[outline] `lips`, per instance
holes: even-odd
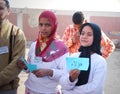
[[[81,40],[81,42],[89,42],[86,40]]]
[[[49,36],[49,33],[47,32],[41,32],[41,35],[44,36]]]

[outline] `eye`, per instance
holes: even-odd
[[[43,26],[43,24],[41,23],[39,23],[39,26]]]
[[[88,36],[93,36],[93,33],[92,32],[88,32],[87,35]]]
[[[6,9],[6,6],[4,5],[5,6],[1,5],[0,8],[0,10],[2,10]]]
[[[50,23],[46,23],[45,26],[47,27],[51,26]]]
[[[39,22],[39,26],[42,27],[44,25],[46,27],[48,27],[52,25],[49,23],[44,23],[46,24],[40,23]]]
[[[84,35],[84,31],[83,33],[82,31],[80,35]]]
[[[0,7],[0,10],[4,10],[4,8]]]

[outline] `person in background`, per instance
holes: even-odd
[[[17,90],[19,82],[19,80],[18,76],[21,71],[21,69],[16,66],[17,62],[20,57],[25,55],[25,51],[26,39],[23,31],[9,21],[7,18],[10,13],[10,8],[9,1],[7,0],[0,0],[0,94],[17,94]]]
[[[78,50],[80,46],[80,44],[81,44],[79,40],[79,36],[78,32],[81,27],[82,24],[87,22],[84,17],[84,14],[80,11],[78,11],[74,13],[72,17],[73,24],[66,27],[65,31],[63,35],[62,39],[66,45],[69,49],[70,54],[75,53],[73,52],[78,52]],[[115,47],[114,43],[109,39],[103,31],[102,32],[102,39],[101,43],[102,49],[102,55],[105,59],[106,58],[114,51]]]
[[[57,19],[54,13],[48,10],[44,10],[40,15],[38,21],[39,19],[39,32],[37,40],[32,43],[28,54],[28,63],[35,64],[38,66],[37,70],[30,72],[29,73],[28,79],[26,80],[25,85],[27,89],[26,90],[26,94],[56,94],[56,88],[59,83],[59,79],[62,75],[64,73],[64,69],[66,72],[66,65],[65,67],[66,57],[69,56],[68,48],[66,46],[60,39],[56,38],[57,21]],[[22,61],[19,61],[18,64],[19,67],[23,69],[23,68],[27,68],[26,67]]]
[[[62,93],[65,94],[103,94],[103,91],[105,79],[107,70],[107,66],[105,58],[100,55],[102,55],[101,50],[101,45],[100,47],[101,41],[101,30],[99,26],[97,24],[93,23],[86,23],[82,25],[79,34],[80,32],[80,36],[79,40],[81,44],[80,49],[79,47],[79,52],[77,52],[71,55],[70,57],[83,58],[88,58],[89,60],[89,66],[87,71],[77,69],[73,69],[68,72],[68,73],[63,75],[60,79],[60,83],[62,87]]]

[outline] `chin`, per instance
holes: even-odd
[[[87,47],[92,45],[83,44],[85,45],[82,45],[80,46]]]
[[[43,38],[48,38],[48,36],[46,35],[42,35]]]

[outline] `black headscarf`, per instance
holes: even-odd
[[[93,31],[93,39],[94,37],[92,45],[87,47],[80,46],[79,51],[80,52],[82,53],[78,56],[81,57],[89,58],[89,67],[87,71],[81,71],[79,76],[78,79],[78,83],[77,81],[76,86],[79,86],[87,83],[89,78],[90,71],[91,61],[91,53],[96,53],[100,55],[102,55],[100,50],[101,48],[100,44],[101,42],[101,30],[99,26],[93,23],[86,23],[82,25],[80,31],[79,30],[81,36],[81,33],[84,27],[86,26],[90,26]]]

